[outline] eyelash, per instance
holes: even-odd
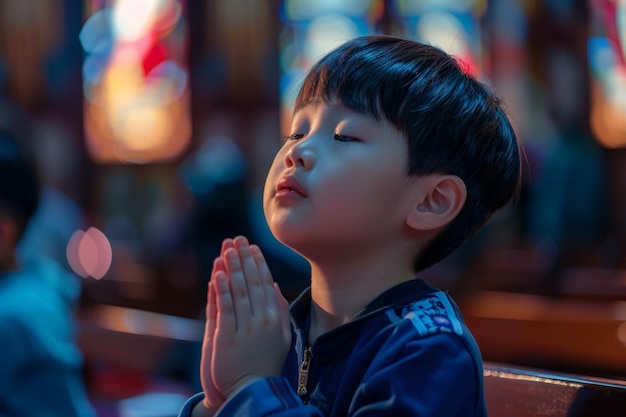
[[[285,140],[296,140],[300,139],[305,136],[302,134],[291,134],[286,136],[285,135]]]
[[[341,142],[354,142],[358,141],[358,139],[350,136],[343,135],[336,133],[333,135],[333,139],[334,139]]]
[[[342,142],[354,142],[359,141],[358,139],[350,136],[343,135],[336,133],[334,134],[333,135],[333,139]],[[298,140],[303,138],[305,136],[302,134],[292,134],[284,137],[285,141],[294,140]]]

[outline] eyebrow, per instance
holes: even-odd
[[[365,116],[369,116],[369,114],[361,112],[345,104],[341,99],[337,97],[333,97],[332,99],[323,99],[318,97],[314,97],[308,101],[304,104],[294,110],[294,114],[305,109],[310,107],[315,108],[319,106],[324,104],[336,106],[344,110],[361,114]]]
[[[294,108],[294,114],[309,107],[311,107],[315,108],[326,102],[317,97],[308,101],[304,104],[298,107]]]

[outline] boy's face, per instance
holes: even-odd
[[[404,230],[406,213],[414,203],[406,187],[418,179],[406,175],[407,157],[407,141],[399,131],[387,124],[353,111],[340,103],[314,102],[299,110],[294,116],[288,138],[277,154],[267,176],[264,193],[264,211],[270,229],[279,240],[305,256],[313,256],[321,250],[332,251],[336,248],[343,250],[357,249],[363,245],[383,245],[400,237]]]

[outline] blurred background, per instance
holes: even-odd
[[[304,72],[317,57],[351,37],[373,33],[394,34],[424,40],[455,54],[476,77],[491,85],[503,99],[525,149],[523,188],[518,201],[496,216],[489,226],[452,257],[422,275],[456,297],[487,360],[625,379],[626,367],[626,0],[69,0],[0,0],[0,125],[19,131],[36,158],[44,184],[42,205],[22,245],[24,252],[50,256],[83,279],[83,292],[77,315],[80,330],[78,342],[85,356],[85,380],[101,416],[132,415],[156,392],[175,409],[183,397],[199,389],[197,372],[206,286],[211,265],[223,238],[245,233],[264,250],[276,279],[290,300],[308,283],[308,264],[272,238],[263,220],[260,196],[265,174],[288,123],[290,106]]]

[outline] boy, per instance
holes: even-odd
[[[485,86],[463,72],[453,57],[431,46],[390,36],[378,35],[352,39],[321,59],[310,70],[297,97],[290,133],[269,171],[264,194],[264,209],[268,225],[278,239],[305,257],[311,265],[311,285],[290,307],[293,332],[289,330],[287,304],[276,288],[259,249],[242,237],[224,240],[220,257],[215,260],[209,288],[201,374],[203,392],[189,399],[179,416],[485,416],[481,355],[452,298],[414,276],[447,256],[485,224],[491,215],[506,205],[518,190],[520,174],[520,149],[511,126],[497,98]]]
[[[82,377],[82,356],[75,343],[74,309],[80,292],[80,283],[76,277],[67,274],[54,261],[31,256],[28,262],[23,262],[17,253],[17,248],[39,203],[39,184],[35,169],[23,152],[12,131],[0,129],[0,342],[2,353],[0,360],[0,416],[90,417],[95,415],[88,399]]]

